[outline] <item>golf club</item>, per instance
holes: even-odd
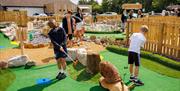
[[[78,60],[74,61],[71,56],[70,56],[64,51],[62,51],[73,63],[74,66],[76,66],[78,62]],[[52,41],[61,48],[62,46],[57,43],[58,42]]]
[[[128,69],[128,65],[126,65],[125,67],[124,65],[124,70],[123,79],[125,82],[125,77],[127,74],[125,70]]]

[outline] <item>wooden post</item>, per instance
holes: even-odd
[[[157,50],[160,55],[162,52],[163,40],[163,33],[165,25],[163,22],[160,26],[159,32],[160,30],[159,34],[158,47],[158,48]]]
[[[23,28],[21,26],[19,30],[20,32],[19,31],[20,35],[20,45],[21,51],[21,55],[24,55],[24,49],[23,36]]]
[[[130,45],[129,44],[129,36],[130,26],[130,22],[128,20],[127,25],[127,29],[125,30],[126,32],[126,46]]]
[[[178,48],[178,53],[177,58],[180,59],[180,48]],[[178,27],[178,32],[179,30],[178,34],[179,33],[178,35],[180,35],[180,27]],[[180,36],[177,37],[179,37],[178,40],[179,38],[179,42],[178,46],[180,47]]]

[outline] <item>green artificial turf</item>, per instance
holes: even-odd
[[[12,71],[8,69],[6,70],[1,70],[0,68],[0,91],[5,91],[8,86],[10,86],[15,79],[15,75]]]
[[[58,71],[56,66],[55,64],[51,64],[49,65],[41,66],[32,68],[27,70],[23,69],[23,67],[14,69],[12,69],[13,72],[16,76],[16,78],[11,85],[12,86],[7,85],[6,88],[6,90],[4,90],[0,88],[0,91],[104,91],[104,89],[99,86],[97,85],[99,84],[87,83],[79,82],[74,80],[69,76],[65,79],[60,81],[56,80],[55,77],[56,76]],[[50,84],[44,85],[37,85],[36,82],[37,79],[41,79],[39,78],[49,78],[52,82]],[[5,81],[2,82],[0,79],[0,84],[1,82],[3,84],[7,82]]]
[[[144,58],[141,58],[141,60],[142,66],[150,70],[154,71],[163,75],[169,76],[170,77],[179,78],[180,80],[180,71],[173,69],[158,63]]]
[[[70,64],[68,70],[69,74],[71,74],[70,77],[77,81],[82,82],[92,83],[96,83],[97,85],[98,81],[97,79],[99,79],[100,75],[99,73],[97,74],[92,75],[92,74],[87,73],[85,67],[79,63],[78,63],[76,67],[74,68],[72,64]],[[76,70],[71,70],[74,69]]]
[[[135,88],[133,91],[179,91],[180,89],[180,79],[178,78],[174,78],[163,75],[160,74],[155,72],[148,69],[143,66],[141,66],[140,69],[139,78],[141,78],[141,79],[145,84],[144,86],[136,87]],[[128,82],[129,76],[129,71],[128,69],[124,69],[124,67],[126,67],[128,65],[127,62],[128,59],[127,56],[121,55],[106,51],[102,52],[101,54],[104,58],[106,60],[110,61],[112,63],[118,68],[119,72],[121,75],[125,83]],[[170,69],[166,69],[167,72]],[[177,73],[173,73],[171,74],[175,74]],[[123,75],[126,74],[125,76]],[[151,65],[150,63],[149,65]],[[158,70],[158,67],[157,68]]]
[[[85,33],[85,36],[89,36],[88,37],[93,35],[97,37],[101,37],[99,38],[105,37],[117,39],[124,39],[125,37],[126,36],[122,33],[112,34],[97,34]]]
[[[161,56],[157,54],[153,54],[149,52],[143,51],[141,51],[141,60],[142,66],[143,66],[151,70],[161,74],[164,75],[171,77],[180,78],[180,71],[178,67],[179,67],[179,63],[174,60],[166,58],[166,57]],[[107,49],[108,50],[121,55],[127,56],[128,54],[128,49],[126,48],[124,48],[116,46],[108,46]],[[173,65],[174,65],[173,69],[172,66],[165,65],[166,63],[163,64],[163,62],[169,62],[167,63]],[[176,65],[176,69],[175,67]],[[158,61],[159,60],[161,61]]]
[[[0,46],[2,46],[6,48],[12,48],[17,47],[17,45],[13,45],[11,44],[11,40],[9,40],[9,38],[5,36],[1,31],[0,33]]]
[[[67,68],[69,76],[65,79],[60,81],[58,81],[54,79],[58,71],[56,65],[54,64],[48,64],[50,65],[39,66],[26,70],[22,67],[9,70],[7,70],[12,76],[13,77],[9,79],[8,77],[0,75],[0,79],[0,84],[5,84],[3,89],[1,88],[0,87],[0,91],[5,91],[5,86],[7,90],[8,91],[106,91],[98,85],[98,80],[100,76],[99,74],[95,75],[90,75],[86,73],[84,67],[79,64],[78,64],[76,69],[72,68],[72,64],[68,64],[68,68]],[[134,91],[179,91],[180,87],[180,79],[176,78],[169,77],[155,72],[148,69],[141,65],[140,70],[140,74],[139,76],[141,79],[145,84],[144,86],[134,87],[136,88],[132,90]],[[106,51],[104,51],[100,53],[104,58],[104,60],[109,61],[116,66],[125,83],[128,83],[129,74],[128,69],[125,69],[127,65],[127,56],[121,55],[112,52]],[[52,83],[47,85],[36,85],[36,80],[40,78],[48,78],[52,80]],[[11,80],[7,85],[7,81],[5,81],[1,80],[2,79],[7,79]],[[144,65],[143,61],[142,60],[142,65]],[[168,70],[170,69],[165,69]]]

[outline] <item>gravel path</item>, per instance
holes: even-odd
[[[25,49],[25,54],[28,55],[31,60],[35,61],[37,65],[47,64],[50,63],[54,63],[55,61],[54,56],[53,49],[48,47],[43,47],[45,48],[29,49]],[[20,49],[3,49],[5,50],[0,50],[0,61],[8,61],[6,60],[14,56],[18,55],[22,54],[21,53]],[[105,49],[103,46],[95,44],[96,43],[90,42],[82,42],[80,46],[74,46],[75,48],[80,47],[85,47],[88,49],[86,50],[91,50],[97,52],[99,52]]]

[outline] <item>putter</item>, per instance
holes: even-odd
[[[78,62],[78,60],[74,61],[71,56],[69,56],[65,51],[61,51],[73,62],[73,66],[76,66]],[[63,47],[57,43],[58,42],[53,41],[54,43],[60,47]]]
[[[125,76],[127,75],[126,71],[123,75],[123,79],[125,82]],[[124,70],[129,68],[128,67],[128,66],[124,66]]]

